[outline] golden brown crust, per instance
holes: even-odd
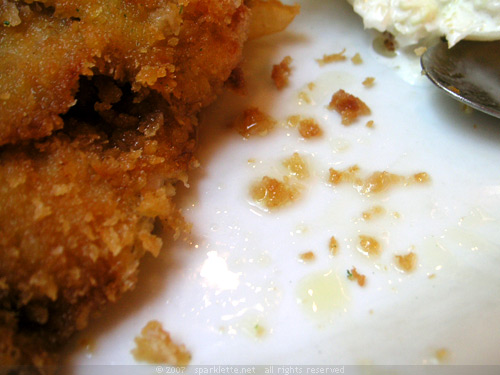
[[[19,22],[0,25],[1,53],[0,64],[0,145],[33,138],[40,138],[63,126],[60,116],[72,106],[80,75],[103,74],[123,82],[130,82],[135,93],[150,88],[161,93],[178,111],[194,113],[211,102],[241,56],[241,41],[246,38],[249,11],[240,0],[153,0],[149,1],[129,0],[69,1],[47,0],[27,5],[15,1]]]
[[[77,91],[79,76],[90,59],[90,54],[76,29],[78,25],[71,21],[53,21],[48,12],[36,12],[27,6],[19,6],[20,25],[12,26],[0,25],[0,145],[15,142],[23,139],[40,138],[48,135],[54,130],[62,128],[63,124],[59,114],[66,112],[74,102],[74,95]],[[68,45],[74,46],[71,48],[64,48]]]
[[[56,133],[45,141],[3,148],[0,161],[0,272],[2,283],[0,294],[0,305],[4,311],[12,314],[19,330],[14,342],[31,338],[44,342],[44,349],[54,347],[63,342],[75,331],[85,327],[90,316],[108,302],[112,302],[135,285],[140,258],[147,252],[157,255],[162,245],[161,239],[152,233],[156,218],[161,218],[164,224],[179,232],[187,228],[172,201],[176,181],[185,180],[185,173],[193,163],[194,145],[192,127],[186,118],[182,124],[172,119],[163,99],[153,94],[125,114],[134,127],[116,128],[109,133],[109,124],[104,123],[89,125],[75,118],[66,119],[66,130]],[[38,348],[33,357],[45,351]]]
[[[0,314],[0,363],[11,365],[31,365],[39,369],[55,361],[55,352],[75,330],[83,329],[91,316],[135,286],[140,260],[147,252],[157,256],[162,244],[155,231],[159,223],[178,233],[188,228],[172,201],[176,183],[186,181],[186,173],[195,163],[193,155],[197,111],[211,102],[239,61],[248,23],[249,11],[239,0],[159,0],[137,1],[100,0],[93,1],[40,1],[32,4],[3,2],[11,5],[8,16],[17,15],[19,20],[8,26],[0,25],[1,48],[12,47],[14,54],[0,54],[0,71],[21,58],[27,63],[12,67],[6,79],[0,79],[0,164]]]

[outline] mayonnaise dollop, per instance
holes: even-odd
[[[392,33],[401,46],[415,44],[426,38],[445,36],[450,48],[462,39],[481,40],[493,40],[500,39],[500,0],[354,0],[347,0],[352,4],[354,9],[363,19],[365,28],[373,28],[382,32],[387,31]]]

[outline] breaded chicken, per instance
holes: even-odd
[[[3,0],[0,10],[0,119],[0,145],[28,139],[44,137],[63,127],[60,114],[65,113],[74,103],[74,96],[78,88],[78,80],[81,75],[104,74],[122,82],[129,82],[134,93],[152,89],[162,94],[175,110],[185,113],[195,113],[213,100],[218,89],[240,57],[242,40],[246,38],[249,11],[240,0],[95,0],[43,0],[38,3]]]
[[[177,181],[186,181],[186,173],[195,162],[193,155],[194,143],[192,126],[186,118],[182,123],[175,120],[165,102],[158,94],[154,93],[138,104],[130,104],[129,111],[120,113],[122,123],[119,128],[101,118],[65,118],[65,128],[43,141],[4,147],[0,161],[0,272],[1,277],[0,296],[1,317],[16,323],[11,325],[10,352],[2,352],[2,364],[10,361],[23,363],[36,362],[36,357],[63,342],[76,330],[84,328],[91,313],[98,311],[108,301],[115,301],[122,293],[135,286],[140,258],[148,252],[156,256],[162,245],[161,239],[153,234],[157,219],[177,232],[188,228],[172,202]],[[26,351],[23,342],[43,342],[40,347]]]
[[[186,183],[186,172],[196,164],[194,157],[196,113],[213,100],[239,61],[248,26],[249,10],[241,0],[122,0],[22,2],[3,0],[0,6],[0,116],[0,202],[0,364],[5,365],[30,365],[43,372],[46,365],[53,363],[57,351],[74,332],[85,327],[90,317],[135,286],[140,258],[147,253],[157,255],[162,245],[158,232],[160,227],[172,229],[177,234],[188,227],[173,203],[176,183]]]

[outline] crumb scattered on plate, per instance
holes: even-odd
[[[370,88],[368,87],[373,87],[375,82],[375,78],[373,77],[367,77],[362,83],[365,87]]]
[[[397,268],[403,271],[404,272],[410,272],[414,271],[417,265],[417,255],[413,252],[409,252],[408,254],[404,255],[396,255],[395,258]]]
[[[275,178],[264,176],[261,181],[254,184],[251,189],[251,196],[255,201],[260,203],[265,207],[269,209],[274,209],[282,207],[296,200],[300,196],[300,191],[297,184],[292,183],[289,178],[286,177],[281,181]]]
[[[363,220],[368,221],[380,216],[384,214],[386,211],[382,206],[378,205],[376,205],[367,210],[362,213],[362,216]]]
[[[359,244],[358,249],[364,254],[371,257],[372,256],[377,256],[381,254],[382,250],[381,246],[378,240],[372,236],[363,235],[359,235]]]
[[[348,279],[352,281],[356,281],[357,283],[360,287],[364,287],[366,282],[366,276],[358,272],[356,268],[354,266],[352,269],[347,271],[347,275]]]
[[[302,253],[299,255],[299,259],[304,262],[310,262],[315,260],[316,258],[316,257],[313,251],[309,251]]]
[[[247,109],[237,118],[233,124],[233,126],[243,137],[248,138],[254,136],[264,136],[268,134],[275,126],[276,122],[273,118],[256,107],[251,108]]]
[[[292,70],[290,64],[292,63],[292,59],[290,56],[286,56],[279,64],[273,65],[271,77],[277,89],[281,90],[286,87],[289,83],[289,78],[291,74]]]
[[[311,118],[306,118],[308,119],[301,120],[299,123],[299,132],[302,137],[307,139],[312,138],[319,137],[324,133],[319,125],[315,120]]]
[[[177,366],[183,366],[188,365],[191,359],[191,355],[184,345],[175,343],[172,340],[169,333],[163,329],[162,325],[159,321],[153,320],[148,322],[142,330],[140,335],[135,338],[136,347],[132,352],[134,358],[138,361],[146,362],[154,364],[165,364]]]
[[[335,62],[339,62],[347,60],[346,59],[345,53],[346,49],[344,48],[341,52],[337,53],[330,54],[326,54],[320,59],[316,59],[317,63],[321,66]]]
[[[359,98],[341,89],[334,93],[329,104],[328,108],[332,110],[336,110],[342,117],[342,125],[349,125],[355,121],[359,116],[367,115],[371,114],[370,108]]]
[[[363,60],[360,54],[358,53],[356,53],[351,59],[352,63],[356,65],[359,65],[363,63]]]
[[[337,239],[333,236],[332,236],[329,241],[329,250],[331,255],[337,255],[339,249],[339,245]]]
[[[309,170],[307,165],[305,161],[299,153],[295,152],[291,157],[283,161],[283,165],[288,169],[291,175],[299,179],[305,179],[309,177]]]

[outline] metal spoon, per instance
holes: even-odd
[[[445,41],[441,41],[430,48],[421,56],[421,65],[425,73],[432,82],[454,98],[473,108],[491,115],[500,118],[500,41],[490,42],[462,41],[450,49]]]

